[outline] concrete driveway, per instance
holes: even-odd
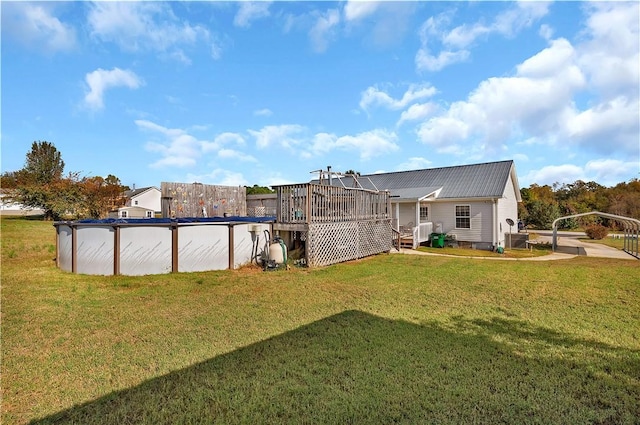
[[[593,242],[584,242],[578,239],[586,237],[586,234],[582,232],[565,232],[559,231],[557,234],[558,237],[557,242],[558,247],[557,252],[576,255],[584,255],[594,257],[612,258],[621,259],[637,260],[635,257],[621,250],[601,244]],[[538,234],[538,241],[552,243],[552,231],[537,230],[529,232]]]

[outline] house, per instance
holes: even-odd
[[[333,177],[331,182],[332,186],[357,187],[370,190],[388,190],[390,194],[393,227],[415,248],[421,243],[429,240],[432,233],[446,234],[447,240],[453,244],[480,249],[494,249],[498,247],[505,247],[505,234],[511,230],[507,219],[518,222],[518,211],[517,204],[522,201],[514,162],[509,160],[497,162],[356,176]]]
[[[117,209],[117,211],[112,211],[109,215],[110,218],[155,218],[155,211],[151,209],[137,206],[125,206]]]
[[[161,190],[153,186],[133,190],[125,191],[126,200],[125,207],[140,207],[154,212],[154,215],[161,213]]]
[[[11,198],[14,194],[11,190],[1,189],[0,192],[0,215],[18,215],[23,216],[40,215],[44,214],[44,210],[39,208],[34,208],[20,204]]]

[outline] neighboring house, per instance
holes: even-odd
[[[155,214],[161,214],[161,190],[155,187],[146,187],[143,188],[125,191],[126,200],[125,207],[140,207],[148,210],[152,210]]]
[[[514,163],[510,160],[497,162],[357,176],[333,177],[331,184],[335,186],[356,187],[375,190],[386,190],[390,191],[393,223],[397,230],[403,231],[412,236],[411,243],[414,248],[420,243],[429,240],[432,232],[446,234],[449,239],[464,243],[478,249],[493,249],[499,246],[505,247],[505,235],[510,229],[507,219],[518,222],[518,211],[517,204],[522,201]]]
[[[44,214],[44,210],[37,208],[32,208],[11,200],[12,191],[4,189],[0,192],[0,214],[5,215],[19,215],[23,216],[32,215],[39,215]]]
[[[151,209],[137,206],[124,206],[126,207],[121,207],[116,211],[112,211],[109,215],[110,218],[155,218],[155,211]]]

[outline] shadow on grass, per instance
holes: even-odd
[[[640,413],[640,356],[638,352],[572,338],[548,329],[532,327],[525,322],[505,319],[469,320],[460,317],[445,325],[435,323],[419,324],[386,319],[358,311],[346,311],[283,334],[148,381],[136,386],[66,410],[31,423],[38,424],[61,423],[96,424],[275,423],[353,423],[357,424],[408,423],[636,423]]]

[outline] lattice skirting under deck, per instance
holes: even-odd
[[[324,266],[390,251],[392,247],[392,233],[390,220],[379,220],[310,224],[307,238],[307,258],[310,266]]]

